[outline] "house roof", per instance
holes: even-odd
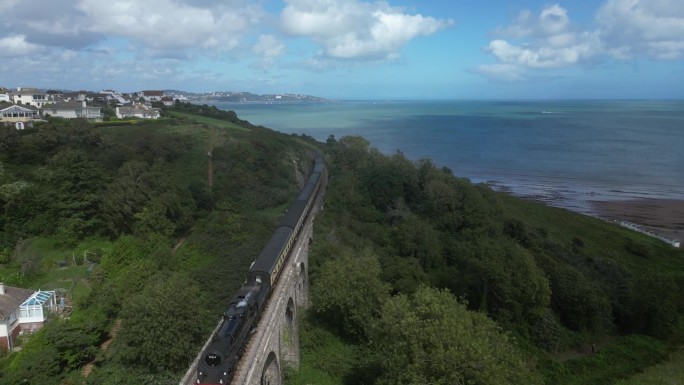
[[[163,91],[151,90],[143,90],[142,93],[146,96],[163,96]]]
[[[5,294],[0,296],[0,319],[5,319],[9,317],[9,315],[15,312],[17,308],[19,308],[21,304],[29,298],[34,292],[33,290],[13,287],[4,285]]]
[[[24,105],[10,104],[3,108],[0,108],[0,112],[10,109],[14,109],[25,110],[38,111],[38,108],[30,105]]]
[[[35,88],[21,88],[21,90],[15,90],[11,91],[12,94],[17,95],[23,95],[32,94],[30,95],[37,94],[45,94],[45,93]]]

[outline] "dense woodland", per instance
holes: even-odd
[[[52,318],[42,330],[21,343],[21,352],[0,355],[0,384],[175,384],[209,333],[298,188],[311,165],[310,150],[324,151],[331,174],[324,210],[317,218],[311,257],[311,309],[301,322],[302,364],[298,371],[287,370],[287,384],[607,384],[661,361],[683,341],[684,254],[663,243],[601,221],[491,191],[486,185],[475,185],[426,160],[410,161],[400,153],[384,156],[360,137],[330,138],[324,145],[304,136],[283,135],[239,120],[235,114],[211,107],[177,103],[160,121],[109,121],[96,125],[80,120],[56,120],[22,131],[0,127],[0,280],[13,286],[64,290],[73,308],[68,318]],[[86,379],[81,372],[88,363],[92,371]]]
[[[324,212],[318,217],[311,265],[312,307],[302,331],[303,362],[298,372],[290,371],[288,384],[608,384],[667,358],[681,344],[684,279],[684,253],[659,241],[592,218],[497,193],[483,185],[475,185],[424,159],[413,163],[400,153],[384,156],[361,137],[329,138],[327,146],[331,176]]]

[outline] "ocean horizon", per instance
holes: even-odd
[[[409,159],[430,158],[438,167],[448,167],[456,176],[468,178],[475,183],[486,183],[496,189],[591,215],[595,214],[591,206],[591,201],[643,199],[684,199],[684,100],[429,100],[411,101],[349,100],[324,103],[246,103],[206,102],[221,109],[234,110],[243,120],[289,134],[305,134],[324,142],[331,134],[338,138],[351,135],[362,136],[383,153],[390,154],[400,151]]]

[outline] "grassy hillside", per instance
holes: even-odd
[[[313,162],[309,154],[318,144],[309,138],[283,135],[239,120],[233,112],[219,110],[214,107],[183,104],[164,112],[165,117],[155,121],[111,121],[94,126],[85,121],[53,120],[23,132],[2,128],[0,191],[0,280],[9,285],[59,291],[71,308],[70,319],[53,319],[40,332],[23,342],[22,352],[0,355],[0,384],[32,383],[49,384],[95,384],[168,383],[177,381],[217,321],[227,301],[243,281],[248,268],[299,189],[298,175],[307,174]],[[96,364],[86,380],[80,371],[87,363]],[[110,339],[111,330],[117,331],[105,352],[99,346]]]

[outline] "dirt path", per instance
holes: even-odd
[[[113,339],[121,328],[121,320],[117,319],[114,324],[110,330],[109,334],[109,338],[103,342],[100,346],[101,351],[105,351],[111,343]],[[82,373],[85,378],[89,376],[93,369],[94,365],[94,360],[83,367]]]
[[[555,360],[559,362],[563,362],[580,358],[593,354],[597,352],[616,341],[616,338],[607,338],[607,339],[599,341],[593,344],[589,344],[578,347],[572,350],[557,353],[552,355]]]

